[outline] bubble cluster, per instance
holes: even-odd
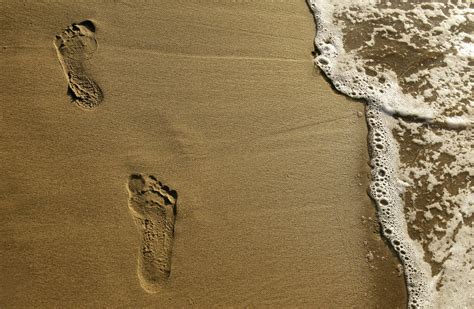
[[[431,294],[431,290],[428,284],[429,273],[427,268],[419,262],[423,260],[418,251],[414,249],[414,245],[407,233],[400,193],[396,185],[397,180],[394,154],[397,153],[396,145],[392,140],[391,134],[387,130],[387,125],[384,123],[383,114],[378,106],[372,102],[368,104],[366,111],[367,121],[369,129],[369,140],[371,160],[371,177],[372,181],[369,188],[370,195],[377,205],[379,222],[381,223],[383,235],[387,238],[403,263],[409,294],[409,307],[414,308],[421,308],[430,303]]]
[[[430,268],[423,259],[422,252],[408,235],[401,197],[401,192],[397,184],[398,149],[389,130],[390,120],[387,114],[403,114],[416,113],[427,118],[431,117],[429,112],[418,106],[410,106],[403,102],[404,95],[399,88],[395,77],[385,73],[368,74],[355,54],[347,57],[344,50],[342,36],[333,23],[333,7],[327,3],[323,4],[315,0],[311,0],[310,5],[314,13],[317,26],[315,45],[319,52],[315,59],[315,63],[332,82],[334,87],[340,92],[357,99],[363,99],[367,102],[366,113],[371,162],[371,182],[369,192],[378,209],[378,218],[382,228],[382,232],[397,253],[403,265],[409,294],[409,308],[420,308],[429,307],[433,298],[433,288],[430,275]]]

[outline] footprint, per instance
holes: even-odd
[[[171,258],[174,233],[174,227],[177,210],[176,205],[177,197],[177,193],[161,183],[153,176],[146,176],[134,174],[129,177],[128,183],[129,199],[129,209],[139,230],[142,239],[139,253],[137,271],[140,283],[144,290],[150,293],[156,293],[160,289],[170,276],[171,268]]]
[[[100,88],[86,73],[85,67],[87,62],[98,48],[98,44],[95,35],[95,26],[91,21],[87,20],[80,23],[70,25],[59,35],[57,35],[54,41],[54,46],[56,47],[58,58],[68,82],[68,94],[77,105],[81,107],[89,110],[98,106],[103,101],[103,94]]]

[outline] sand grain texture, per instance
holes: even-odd
[[[0,216],[0,304],[5,307],[98,306],[116,307],[171,306],[308,306],[316,304],[322,307],[402,307],[405,301],[403,278],[397,274],[396,263],[369,219],[376,213],[367,195],[367,133],[364,119],[356,116],[364,107],[335,93],[312,63],[314,20],[304,1],[264,2],[201,1],[111,2],[66,1],[58,3],[4,1],[0,66],[2,117],[0,128],[2,169]],[[143,240],[128,209],[129,193],[126,188],[130,174],[156,175],[180,194],[173,239],[171,273],[164,288],[150,295],[141,287],[137,272],[137,251]],[[106,94],[103,104],[89,112],[70,104],[66,91],[68,85],[51,41],[61,28],[86,20],[94,20],[96,41],[100,43],[85,71]]]

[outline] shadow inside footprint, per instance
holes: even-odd
[[[96,28],[93,22],[89,20],[85,20],[81,22],[77,25],[83,26],[87,28],[88,28],[89,31],[94,32],[95,32]]]

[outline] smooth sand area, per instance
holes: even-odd
[[[2,113],[0,128],[2,179],[0,183],[0,305],[4,308],[30,306],[182,307],[187,306],[316,306],[330,308],[355,307],[403,307],[406,300],[403,276],[396,269],[397,261],[383,243],[372,220],[376,213],[367,195],[368,155],[362,105],[334,92],[312,62],[314,20],[304,1],[218,1],[115,1],[65,1],[53,3],[2,1],[0,97]],[[137,275],[137,255],[141,237],[129,212],[127,182],[132,173],[152,174],[178,193],[171,271],[167,283],[154,295],[141,288]],[[69,24],[87,19],[95,22],[98,47],[85,69],[103,91],[104,101],[91,112],[72,104],[66,93],[67,83],[52,40]]]

